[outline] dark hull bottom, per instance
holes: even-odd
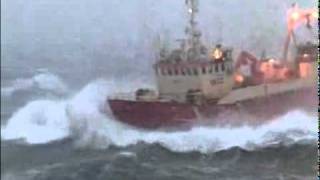
[[[230,126],[250,125],[254,126],[273,119],[295,109],[299,109],[316,114],[318,100],[317,91],[312,88],[308,89],[285,93],[266,97],[243,101],[236,104],[226,105],[208,104],[200,106],[194,106],[190,104],[184,104],[173,102],[147,102],[123,100],[113,100],[109,99],[108,101],[114,117],[118,120],[132,125],[144,128],[175,127],[184,126],[191,126],[195,124],[213,124],[217,126],[221,126],[226,125]]]

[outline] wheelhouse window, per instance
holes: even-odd
[[[215,64],[215,72],[219,72],[219,69],[218,64]]]
[[[195,68],[193,69],[193,73],[196,77],[198,75],[198,71],[197,68]]]
[[[174,70],[175,74],[175,75],[179,75],[179,70],[177,69]]]
[[[208,72],[209,70],[209,72],[211,75],[213,71],[213,67],[211,66],[210,66]]]
[[[181,72],[181,73],[184,77],[186,74],[185,69],[182,69]]]
[[[191,76],[192,74],[191,69],[187,68],[187,74]]]
[[[225,71],[225,64],[223,62],[221,65],[221,70],[224,71]]]
[[[202,73],[205,74],[206,74],[206,67],[202,67]]]

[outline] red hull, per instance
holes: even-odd
[[[156,128],[165,126],[174,127],[181,125],[188,125],[196,123],[213,123],[217,125],[230,124],[234,125],[247,124],[261,124],[261,121],[267,121],[284,114],[293,109],[302,109],[316,113],[317,101],[318,97],[315,89],[308,89],[294,92],[287,92],[283,94],[275,95],[268,97],[244,101],[238,104],[226,105],[209,104],[200,106],[195,106],[186,103],[168,102],[157,102],[135,101],[116,99],[109,99],[108,102],[115,118],[120,121],[136,126],[144,128]]]

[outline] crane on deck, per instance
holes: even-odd
[[[314,8],[300,9],[296,3],[294,3],[287,13],[287,33],[283,49],[283,62],[273,59],[259,59],[250,53],[246,51],[241,52],[236,60],[235,67],[236,72],[235,77],[235,82],[242,85],[245,84],[249,85],[262,83],[261,82],[265,82],[280,81],[291,77],[295,75],[294,70],[288,67],[287,59],[289,46],[292,39],[292,41],[297,48],[296,37],[294,31],[301,25],[305,24],[307,28],[311,31],[313,23],[318,20],[318,10]]]

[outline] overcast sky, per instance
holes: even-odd
[[[135,58],[135,54],[139,53],[148,55],[152,49],[153,42],[157,34],[165,34],[173,41],[182,37],[186,20],[186,14],[184,0],[1,0],[1,45],[3,65],[19,62],[33,61],[37,59],[37,63],[44,61],[53,61],[57,63],[71,61],[88,61],[92,62],[99,61],[113,61],[118,57]],[[263,49],[267,49],[267,54],[280,55],[279,51],[282,47],[285,36],[286,28],[285,19],[286,11],[294,1],[290,0],[234,0],[230,1],[222,0],[200,0],[200,12],[198,16],[200,27],[203,32],[203,38],[206,43],[215,43],[220,39],[225,44],[232,47],[236,50],[244,49],[259,54]],[[316,7],[315,0],[295,0],[303,7]],[[152,61],[144,58],[146,65]]]

